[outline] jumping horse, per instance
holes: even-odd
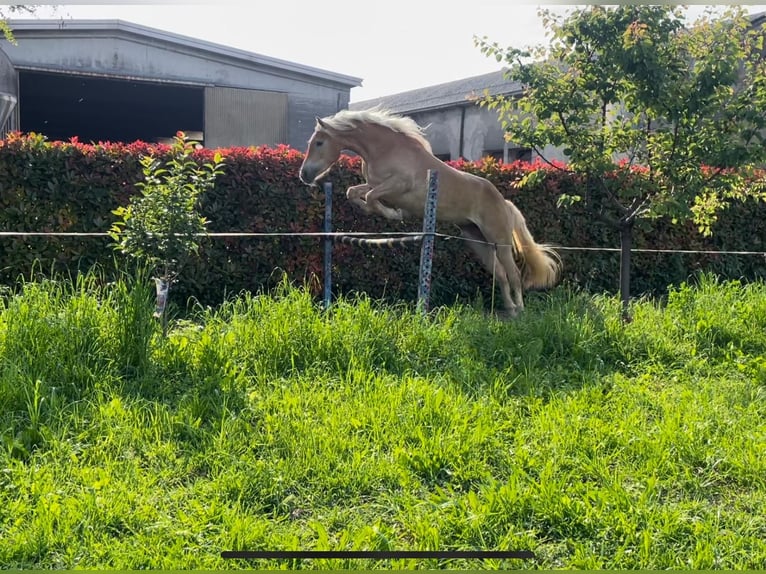
[[[427,191],[427,170],[437,170],[439,193],[437,207],[437,221],[456,223],[470,247],[488,272],[498,280],[506,312],[514,317],[524,308],[522,289],[551,287],[559,280],[561,260],[551,246],[535,242],[519,209],[502,195],[492,183],[484,178],[455,169],[435,157],[421,127],[411,118],[374,108],[369,110],[343,110],[332,116],[317,119],[299,174],[301,182],[312,184],[324,176],[339,158],[343,150],[350,150],[361,156],[365,183],[349,187],[346,194],[348,199],[367,214],[378,214],[393,220],[416,218],[422,221]]]

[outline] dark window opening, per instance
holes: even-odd
[[[172,137],[180,130],[187,132],[192,139],[202,139],[204,118],[204,91],[202,87],[185,86],[116,79],[25,71],[19,71],[19,127],[21,131],[41,133],[50,139],[66,141],[75,136],[83,143],[106,141],[132,142],[137,140],[153,142]]]
[[[508,164],[518,160],[528,162],[532,162],[532,150],[527,148],[508,148]],[[504,159],[504,151],[502,149],[496,150],[486,150],[483,155],[491,157],[498,161],[502,162]]]
[[[451,159],[451,154],[449,153],[443,153],[441,154],[434,154],[436,158],[437,158],[442,161],[450,161]]]

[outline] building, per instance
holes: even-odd
[[[273,58],[119,20],[10,20],[17,45],[2,41],[0,47],[7,55],[17,75],[18,101],[4,129],[41,133],[54,140],[66,140],[76,135],[82,141],[164,141],[182,130],[208,147],[288,144],[301,150],[313,131],[316,115],[330,115],[348,106],[351,87],[360,86],[362,79]]]
[[[487,94],[512,97],[521,93],[520,85],[505,78],[502,71],[498,71],[373,99],[351,103],[349,108],[358,110],[379,106],[396,113],[409,116],[422,126],[427,126],[426,135],[435,155],[443,160],[454,160],[460,158],[476,160],[488,155],[506,161],[532,158],[532,151],[505,141],[504,134],[497,112],[478,105],[476,100]]]
[[[18,85],[17,75],[13,66],[5,53],[0,48],[0,130],[14,109],[17,103]]]

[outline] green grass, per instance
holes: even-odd
[[[242,296],[214,310],[198,309],[173,323],[166,339],[153,317],[152,284],[128,279],[105,286],[93,275],[71,282],[26,283],[0,297],[0,565],[13,568],[225,569],[240,568],[633,568],[766,569],[766,285],[719,282],[709,276],[673,291],[662,305],[645,299],[634,304],[632,324],[621,323],[619,301],[559,289],[548,295],[530,294],[524,314],[512,322],[496,322],[471,307],[440,308],[427,320],[406,305],[389,308],[363,298],[340,300],[325,314],[304,290],[285,287],[273,296]],[[530,549],[536,561],[382,561],[338,560],[255,563],[220,559],[221,550],[391,550]]]

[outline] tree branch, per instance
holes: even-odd
[[[566,121],[561,110],[556,110],[556,113],[567,137],[568,137],[571,142],[572,136]]]
[[[610,201],[611,201],[617,210],[624,214],[623,216],[627,215],[629,212],[628,208],[624,207],[610,190],[604,181],[602,177],[598,177],[597,180],[602,190]],[[615,222],[618,220],[614,220]]]
[[[627,223],[631,223],[635,221],[641,211],[641,208],[647,203],[649,199],[648,195],[643,198],[639,196],[635,197],[627,211],[627,215],[622,219]]]
[[[676,152],[679,132],[679,122],[677,119],[674,123],[673,140],[670,156],[669,163],[671,163],[674,161]]]
[[[600,143],[600,147],[599,152],[603,154],[605,145],[605,140],[604,133],[606,129],[606,118],[607,108],[608,104],[606,99],[603,99],[601,109],[601,124]]]
[[[649,174],[649,180],[651,183],[654,179],[654,174],[652,158],[652,154],[650,142],[651,138],[651,119],[646,113],[646,125],[645,136],[647,144],[647,163]]]
[[[551,167],[565,173],[571,174],[574,173],[573,171],[554,164],[544,156],[539,148],[535,145],[531,145],[532,149],[542,161]]]

